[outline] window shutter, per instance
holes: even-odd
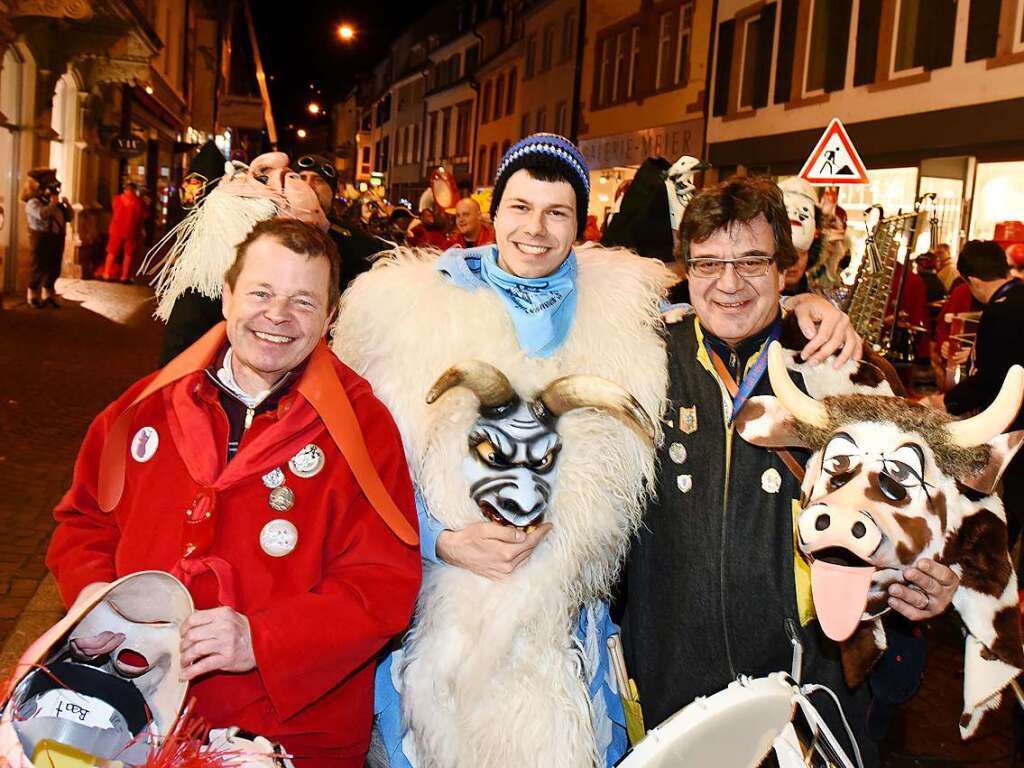
[[[859,86],[875,82],[882,7],[882,0],[860,0],[855,56],[854,86]]]
[[[718,47],[716,59],[715,90],[712,115],[717,116],[725,115],[728,110],[729,92],[735,30],[735,18],[723,22],[719,25],[718,40]]]
[[[768,101],[771,67],[771,58],[775,26],[776,6],[774,2],[766,5],[761,10],[759,27],[757,75],[753,100],[753,107],[758,108],[768,105]]]
[[[828,30],[828,49],[827,54],[824,91],[829,92],[842,90],[845,85],[850,26],[852,11],[852,0],[834,0],[832,4]]]
[[[969,17],[967,37],[966,62],[993,57],[996,53],[998,37],[1001,6],[1000,0],[970,0]]]
[[[782,103],[789,101],[791,92],[798,10],[798,0],[779,0],[780,6],[780,17],[779,44],[776,61],[776,75],[773,102]]]
[[[928,70],[946,67],[952,65],[952,58],[957,6],[956,0],[931,0],[928,6],[929,14],[920,14],[918,36],[922,51],[921,64]]]

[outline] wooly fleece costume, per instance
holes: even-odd
[[[584,603],[607,597],[616,579],[631,536],[637,528],[655,472],[654,448],[636,432],[607,412],[586,408],[565,413],[556,424],[562,442],[557,481],[545,519],[554,526],[529,559],[506,579],[495,582],[458,567],[427,565],[412,626],[396,674],[402,679],[403,709],[421,766],[462,766],[514,768],[518,766],[587,767],[600,763],[584,678],[586,659],[572,635]],[[668,377],[658,304],[672,276],[659,264],[619,249],[584,247],[576,252],[578,305],[567,341],[547,358],[528,357],[520,347],[510,317],[495,291],[458,288],[436,269],[434,252],[399,249],[354,282],[343,298],[333,344],[338,356],[370,381],[378,397],[389,407],[403,436],[412,476],[430,513],[452,531],[485,519],[472,500],[463,467],[469,430],[479,417],[479,400],[465,388],[455,388],[429,406],[425,397],[439,376],[454,364],[476,359],[499,368],[522,398],[532,398],[558,377],[574,374],[598,375],[626,389],[656,421],[661,412]]]

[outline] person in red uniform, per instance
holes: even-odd
[[[391,417],[366,382],[333,356],[323,338],[337,308],[339,259],[335,245],[320,231],[294,219],[262,221],[238,247],[236,260],[225,276],[223,303],[225,320],[162,369],[133,385],[92,423],[78,457],[71,487],[54,512],[58,523],[46,559],[67,605],[92,585],[148,568],[172,572],[189,588],[197,609],[182,628],[182,668],[196,702],[196,711],[212,727],[237,726],[280,742],[301,768],[361,768],[369,746],[375,657],[410,621],[421,573],[414,498],[400,436]],[[82,654],[95,657],[115,650],[125,637],[106,632],[76,641]]]
[[[143,230],[143,221],[146,215],[143,203],[137,193],[137,185],[129,180],[124,186],[123,192],[114,198],[112,218],[108,230],[108,242],[106,263],[99,278],[109,280],[120,280],[126,283],[130,282],[135,256],[142,242]],[[117,260],[121,254],[121,269],[118,275]]]
[[[495,239],[494,230],[483,222],[481,209],[477,201],[471,198],[463,198],[455,205],[455,221],[456,229],[448,238],[445,249],[452,247],[467,248],[494,243]]]

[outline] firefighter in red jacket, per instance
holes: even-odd
[[[106,263],[100,275],[101,279],[130,282],[136,254],[141,246],[143,237],[143,222],[147,215],[144,204],[137,192],[137,185],[130,181],[125,183],[123,192],[114,198],[112,217],[108,230],[108,242]],[[118,274],[117,260],[121,254],[121,268]]]
[[[197,609],[182,628],[182,667],[198,712],[212,727],[238,726],[280,742],[301,768],[361,768],[370,740],[374,659],[387,642],[408,625],[421,577],[414,499],[400,437],[392,419],[366,382],[332,355],[323,338],[337,306],[339,259],[334,245],[323,233],[298,221],[277,219],[261,222],[238,247],[236,261],[225,277],[223,301],[225,320],[157,373],[136,383],[92,423],[77,461],[72,486],[54,512],[59,523],[46,558],[68,605],[87,587],[147,568],[172,572],[189,588]],[[77,641],[82,654],[95,657],[114,652],[125,636],[105,632]]]

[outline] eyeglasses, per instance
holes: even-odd
[[[774,262],[774,258],[746,258],[733,260],[711,259],[695,259],[687,263],[687,271],[690,276],[709,279],[720,278],[724,273],[727,265],[733,265],[734,270],[740,277],[749,278],[761,277],[767,274],[771,266]]]
[[[333,180],[336,176],[336,171],[334,167],[328,164],[320,163],[313,155],[306,155],[297,159],[296,164],[297,167],[304,170],[313,170]]]

